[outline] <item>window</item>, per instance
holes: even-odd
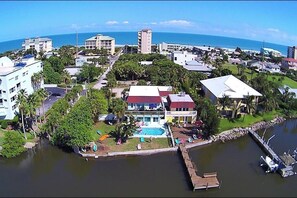
[[[25,72],[24,71],[22,75],[25,76]]]
[[[18,107],[17,106],[16,104],[12,106],[12,110],[14,110]]]
[[[177,59],[177,57],[174,57],[175,62]]]
[[[18,80],[18,76],[15,76],[15,80]]]
[[[3,105],[3,99],[0,99],[0,105]]]
[[[153,122],[158,122],[159,121],[158,117],[154,117],[153,120]]]
[[[151,118],[149,117],[145,117],[144,121],[146,122],[150,122],[151,120]]]
[[[15,101],[17,97],[16,95],[11,98],[11,102]]]
[[[13,87],[9,89],[9,92],[12,93],[15,91],[15,87]]]

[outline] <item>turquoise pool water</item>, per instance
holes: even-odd
[[[139,130],[136,131],[135,134],[142,135],[162,135],[165,131],[165,130],[161,128],[151,127],[144,127],[140,129],[142,130],[141,131]]]

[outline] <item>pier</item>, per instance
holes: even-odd
[[[193,163],[190,158],[187,149],[182,145],[180,145],[179,148],[181,154],[183,158],[183,160],[187,169],[187,171],[190,177],[192,185],[193,185],[193,191],[201,189],[205,189],[218,187],[220,186],[219,182],[217,178],[217,174],[216,172],[210,173],[204,173],[203,177],[197,175],[197,167]]]
[[[286,177],[297,174],[293,171],[293,167],[290,165],[294,164],[293,159],[292,157],[289,157],[289,155],[285,155],[281,157],[279,157],[263,139],[254,131],[250,129],[248,131],[260,146],[265,152],[267,155],[271,157],[273,161],[279,165],[278,171],[281,175],[282,177]],[[290,159],[290,161],[290,163],[286,162],[289,161],[289,160],[286,159]]]

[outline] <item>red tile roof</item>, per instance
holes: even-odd
[[[159,91],[159,95],[162,96],[169,96],[167,95],[172,94],[172,91]]]
[[[297,59],[291,58],[285,58],[282,60],[286,61],[291,62],[297,62]]]
[[[193,102],[172,102],[169,104],[170,108],[195,108],[195,103]]]
[[[159,96],[128,96],[127,101],[129,103],[161,103],[161,97]]]

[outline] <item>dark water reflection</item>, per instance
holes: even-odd
[[[13,196],[81,196],[85,197],[90,196],[142,196],[155,196],[185,197],[244,196],[297,196],[295,187],[297,183],[297,175],[284,179],[278,174],[265,174],[263,170],[259,165],[259,159],[263,152],[248,135],[239,139],[225,143],[219,143],[191,149],[190,155],[198,169],[198,173],[217,171],[222,188],[192,192],[192,188],[180,155],[174,152],[148,156],[132,157],[122,157],[86,160],[72,153],[66,153],[44,142],[38,147],[13,159],[6,159],[0,158],[0,176],[1,180],[0,191],[0,196],[8,197]],[[276,135],[270,142],[275,151],[280,154],[285,151],[292,150],[297,147],[297,127],[296,120],[289,120],[273,128],[267,130],[265,134],[266,140],[274,134]]]

